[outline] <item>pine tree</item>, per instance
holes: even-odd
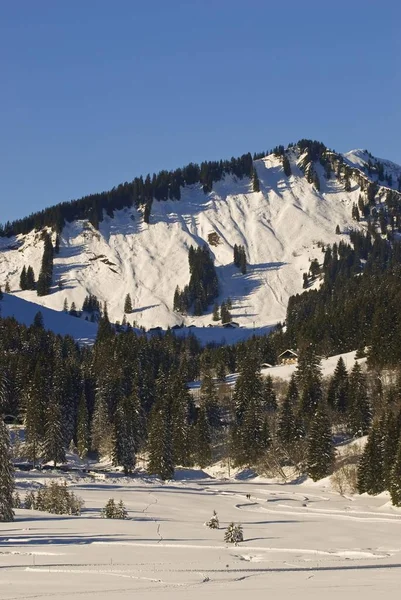
[[[345,364],[343,359],[341,356],[338,361],[332,377],[329,384],[328,393],[328,404],[335,410],[342,413],[346,412],[348,405],[349,386],[348,385],[348,376]]]
[[[82,459],[86,457],[88,453],[89,449],[89,419],[86,398],[84,390],[80,396],[78,407],[77,424],[77,449],[79,457]]]
[[[274,389],[272,377],[269,375],[264,379],[263,390],[263,398],[264,406],[265,410],[269,412],[273,412],[277,410],[278,405],[277,404],[277,398]]]
[[[164,377],[159,377],[157,384],[157,400],[152,410],[150,417],[148,444],[148,452],[149,456],[148,467],[148,473],[158,475],[164,480],[171,479],[174,475],[174,453],[171,434],[172,428],[172,423],[171,404],[166,391],[166,382]]]
[[[26,274],[26,289],[30,290],[34,290],[36,289],[36,285],[34,273],[33,269],[29,264]]]
[[[299,353],[298,362],[296,374],[298,387],[301,399],[300,404],[302,415],[306,420],[310,419],[317,409],[323,397],[322,383],[321,362],[314,349],[313,346],[308,346]]]
[[[349,378],[349,403],[348,420],[349,428],[352,434],[357,437],[363,436],[368,432],[372,417],[370,404],[367,395],[367,388],[366,379],[359,364],[356,361]]]
[[[128,513],[124,504],[122,500],[120,500],[116,508],[116,518],[120,519],[124,519],[124,520],[128,518]]]
[[[28,458],[32,461],[34,467],[36,465],[37,460],[41,453],[41,443],[43,439],[44,429],[44,410],[43,401],[49,392],[46,377],[46,372],[43,361],[38,361],[36,365],[32,381],[27,388],[25,394],[25,416],[24,420],[25,430],[25,450]]]
[[[52,460],[55,468],[58,462],[61,463],[65,461],[65,454],[63,430],[61,407],[57,397],[53,397],[50,401],[46,413],[45,431],[43,445],[43,449],[46,460]]]
[[[105,396],[107,392],[104,388],[100,386],[96,393],[94,411],[92,421],[91,433],[92,449],[97,451],[102,455],[106,454],[110,451],[111,445],[111,437],[112,433],[111,428],[111,424],[109,418],[108,409]]]
[[[239,524],[235,525],[232,521],[227,528],[224,535],[224,541],[227,543],[232,543],[236,546],[243,541],[243,533],[242,526]]]
[[[49,233],[44,233],[44,250],[42,259],[41,270],[38,278],[37,287],[37,292],[38,296],[49,295],[52,282],[53,272],[53,247]]]
[[[332,439],[331,426],[325,408],[321,405],[316,412],[311,423],[308,440],[307,459],[307,471],[309,476],[315,481],[327,476],[332,472],[334,461],[334,448]]]
[[[220,319],[219,309],[219,305],[216,303],[215,302],[213,309],[213,315],[212,317],[213,321],[219,321]]]
[[[195,427],[195,460],[200,467],[203,468],[211,464],[211,434],[209,422],[206,410],[204,403],[199,408],[197,420]]]
[[[219,521],[218,516],[215,510],[214,509],[212,517],[204,524],[211,529],[219,529]]]
[[[401,506],[401,436],[398,445],[397,454],[392,471],[389,489],[392,502],[394,506]]]
[[[27,288],[27,273],[25,265],[24,266],[21,272],[20,279],[20,286],[21,290],[26,290]]]
[[[384,471],[384,454],[383,441],[380,422],[378,420],[373,423],[358,467],[358,492],[362,493],[366,492],[375,496],[385,490]]]
[[[339,235],[341,234],[341,231],[339,225],[337,225],[335,231],[336,234]]]
[[[283,169],[286,176],[289,177],[292,173],[290,163],[288,158],[284,153],[283,158]]]
[[[284,446],[288,448],[294,445],[298,439],[298,430],[294,408],[298,405],[299,397],[294,373],[291,377],[287,393],[281,405],[279,415],[278,429],[277,434],[279,439]]]
[[[200,391],[201,402],[205,407],[209,423],[211,427],[219,427],[221,420],[220,410],[218,397],[214,380],[210,371],[206,370],[202,375]]]
[[[8,522],[14,520],[13,503],[14,481],[10,442],[8,431],[0,414],[0,522]]]
[[[110,498],[101,512],[101,517],[104,518],[113,518],[111,519],[117,518],[117,507],[113,498]]]
[[[252,171],[252,191],[255,192],[260,192],[260,184],[256,169],[253,168]]]
[[[69,311],[68,303],[68,299],[66,298],[64,299],[63,308],[63,312],[68,313]]]
[[[125,298],[124,309],[124,313],[130,314],[133,310],[132,302],[130,294],[128,293]]]
[[[136,440],[137,432],[134,430],[137,422],[131,397],[121,397],[118,402],[114,417],[113,438],[112,440],[113,448],[112,454],[113,458],[113,464],[123,466],[125,475],[130,474],[135,466],[136,459],[135,455],[136,449]]]

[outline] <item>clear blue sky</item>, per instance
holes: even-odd
[[[206,159],[218,159],[261,150],[304,137],[318,139],[340,152],[359,147],[368,148],[373,154],[401,163],[401,35],[401,2],[395,1],[350,0],[333,2],[307,1],[272,2],[267,0],[146,0],[0,0],[0,221],[17,218],[49,205],[106,189],[139,175]]]

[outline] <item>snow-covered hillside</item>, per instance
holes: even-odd
[[[310,259],[322,259],[322,245],[338,241],[346,236],[335,234],[336,225],[343,232],[362,226],[351,219],[352,204],[358,201],[360,190],[356,182],[351,180],[351,192],[345,192],[343,183],[334,177],[327,180],[320,164],[314,165],[320,180],[320,191],[307,181],[299,166],[301,157],[294,148],[289,152],[292,174],[289,178],[284,175],[281,158],[271,155],[254,162],[260,182],[260,192],[253,192],[249,179],[237,180],[231,175],[214,185],[211,193],[205,195],[199,185],[184,187],[180,201],[154,201],[149,225],[144,222],[142,212],[135,208],[114,212],[114,218],[105,217],[98,232],[86,220],[66,224],[61,235],[60,252],[54,259],[54,284],[51,295],[38,297],[34,291],[20,291],[19,278],[23,266],[31,265],[38,277],[44,245],[39,232],[13,238],[0,238],[0,282],[9,281],[12,293],[25,299],[61,311],[66,298],[70,306],[73,300],[79,310],[87,293],[95,294],[102,302],[107,300],[109,316],[113,320],[122,320],[125,295],[131,293],[134,309],[127,319],[147,328],[157,326],[165,327],[183,323],[201,326],[212,322],[211,313],[199,317],[183,316],[173,312],[173,297],[176,286],[183,288],[189,281],[188,250],[190,246],[207,244],[214,256],[220,287],[219,302],[229,297],[233,300],[232,319],[247,328],[272,325],[284,319],[288,297],[302,291],[302,273],[308,271]],[[233,264],[233,244],[240,244],[245,247],[249,270],[244,276]],[[356,168],[361,168],[368,158],[361,150],[344,154],[346,162]],[[394,178],[401,173],[401,169],[391,162]]]
[[[0,317],[13,317],[18,321],[28,326],[32,325],[36,314],[40,311],[42,315],[44,328],[50,330],[59,335],[69,335],[75,339],[80,345],[91,345],[95,340],[97,333],[97,324],[75,318],[67,314],[43,307],[10,294],[4,294],[3,298],[0,302]]]

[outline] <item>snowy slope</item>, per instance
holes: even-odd
[[[28,326],[32,325],[34,318],[38,311],[42,312],[44,327],[60,335],[69,335],[75,339],[79,344],[92,344],[96,338],[97,328],[96,324],[76,318],[62,312],[55,311],[51,309],[39,306],[36,304],[10,294],[4,294],[3,298],[0,302],[0,317],[13,317],[20,322]]]
[[[241,600],[245,597],[260,600],[272,597],[282,600],[323,600],[354,599],[375,600],[381,597],[391,600],[399,597],[401,550],[400,544],[401,510],[390,507],[388,493],[377,496],[341,496],[331,490],[327,481],[280,485],[260,477],[225,481],[205,477],[205,473],[194,468],[178,472],[176,481],[162,483],[156,479],[138,476],[126,478],[109,473],[102,481],[86,476],[64,474],[74,492],[85,500],[85,507],[81,517],[63,516],[23,509],[17,509],[15,522],[3,523],[0,558],[2,600],[33,598],[37,600],[91,598],[114,600],[131,600],[135,598],[150,600]],[[60,479],[56,474],[32,472],[18,474],[16,484],[22,498],[28,490],[38,490],[47,480]],[[129,518],[124,521],[100,518],[100,511],[110,497],[125,502]],[[243,524],[244,541],[237,546],[224,543],[224,531],[231,521]],[[204,526],[214,510],[218,513],[221,528],[212,530]]]
[[[131,293],[135,311],[127,318],[147,328],[157,326],[165,327],[183,323],[201,326],[211,323],[211,313],[195,318],[190,316],[184,317],[172,311],[175,286],[182,288],[189,282],[188,251],[190,245],[208,244],[208,234],[217,233],[218,245],[208,245],[214,256],[221,290],[219,302],[231,296],[233,303],[233,320],[248,328],[269,326],[285,319],[287,301],[290,296],[302,291],[302,274],[309,269],[309,260],[322,258],[321,244],[338,242],[343,236],[334,235],[336,224],[343,231],[360,226],[351,219],[352,204],[358,200],[359,186],[353,181],[351,192],[345,192],[343,184],[335,178],[326,181],[321,165],[315,166],[321,181],[320,193],[308,182],[298,167],[299,158],[295,149],[289,152],[292,174],[288,179],[284,174],[280,158],[270,155],[254,163],[260,182],[261,191],[253,194],[249,179],[237,180],[232,175],[215,184],[212,192],[205,196],[199,185],[183,188],[181,201],[153,202],[150,225],[144,223],[141,211],[134,208],[115,212],[113,219],[106,217],[97,232],[87,221],[68,223],[62,231],[60,254],[55,256],[54,287],[49,296],[39,298],[34,291],[19,291],[19,277],[23,265],[32,265],[38,277],[44,244],[38,232],[10,239],[0,238],[0,282],[9,281],[13,293],[25,299],[61,311],[65,298],[80,308],[87,293],[95,294],[101,301],[107,301],[110,319],[122,321],[125,294]],[[249,265],[247,274],[243,276],[233,264],[233,244],[244,244]],[[347,161],[360,169],[365,158],[362,151],[354,151],[344,156]]]

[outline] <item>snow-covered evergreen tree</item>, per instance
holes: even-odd
[[[219,519],[217,514],[215,510],[214,509],[212,517],[205,523],[206,526],[212,529],[219,529]]]
[[[120,500],[117,506],[116,511],[116,518],[121,519],[127,519],[128,515],[128,513],[124,504],[122,500]]]
[[[13,521],[14,517],[13,506],[14,478],[9,435],[7,428],[0,413],[0,522],[4,522]],[[2,394],[1,383],[0,381],[0,400]]]
[[[227,528],[224,535],[224,541],[227,543],[232,543],[235,545],[243,541],[243,532],[241,524],[236,524],[232,521]]]

